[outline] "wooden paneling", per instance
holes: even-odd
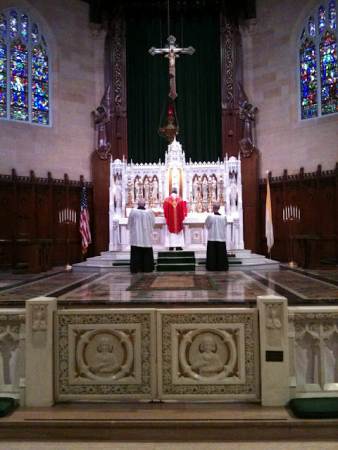
[[[258,204],[259,194],[258,185],[259,157],[258,151],[255,149],[249,158],[242,158],[241,162],[242,168],[243,201],[243,212],[244,234],[244,242],[245,248],[257,252],[258,248],[259,224],[259,208]]]
[[[100,159],[94,151],[92,158],[93,190],[93,199],[95,215],[94,220],[95,246],[95,254],[98,255],[102,252],[108,250],[109,242],[109,183],[110,159]]]
[[[271,254],[272,258],[285,262],[292,260],[303,266],[305,259],[305,246],[310,255],[309,266],[318,266],[322,260],[333,260],[338,258],[338,250],[337,239],[338,233],[337,200],[338,190],[337,186],[338,180],[338,164],[333,171],[322,171],[320,165],[315,173],[304,173],[302,167],[298,174],[289,176],[285,169],[282,177],[270,178],[274,235],[275,241]],[[260,253],[266,253],[265,222],[266,180],[261,180],[259,188],[260,222]],[[293,220],[289,221],[283,220],[283,208],[290,205],[298,207],[300,211],[300,220]]]
[[[87,186],[89,209],[92,217],[92,185],[84,182],[81,176],[79,181],[70,181],[67,175],[61,180],[53,179],[49,172],[48,178],[36,178],[32,170],[29,177],[17,176],[14,169],[11,175],[0,175],[0,267],[18,269],[34,272],[46,270],[53,266],[82,261],[81,238],[79,231],[80,203],[81,190],[83,186]],[[67,210],[73,212],[72,220],[60,221],[60,212]],[[88,254],[93,253],[90,245]]]

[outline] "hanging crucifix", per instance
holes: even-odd
[[[173,35],[169,35],[167,39],[168,44],[163,48],[159,48],[151,47],[148,52],[153,56],[158,54],[163,55],[169,60],[169,96],[173,101],[177,98],[176,85],[176,80],[175,63],[177,58],[182,54],[187,54],[191,55],[195,52],[194,48],[190,46],[186,48],[181,48],[177,47],[176,43],[176,39]]]

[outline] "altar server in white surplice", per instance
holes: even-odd
[[[226,247],[226,231],[227,219],[219,213],[220,205],[217,201],[213,205],[213,214],[208,215],[205,223],[208,233],[207,252],[206,269],[212,271],[224,271],[228,270],[228,263]]]
[[[145,199],[139,199],[137,208],[131,210],[128,220],[128,225],[130,237],[131,254],[130,255],[130,269],[131,273],[144,272],[152,272],[154,269],[154,263],[152,243],[152,233],[155,222],[155,218],[153,212],[145,209]]]

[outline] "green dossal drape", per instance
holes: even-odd
[[[217,15],[200,15],[172,19],[170,33],[174,34],[180,47],[193,46],[196,50],[194,55],[182,55],[176,61],[176,82],[178,95],[176,103],[180,132],[177,139],[181,142],[187,158],[196,161],[215,161],[221,154],[221,110],[219,22]],[[160,55],[152,56],[147,52],[151,46],[162,47],[166,44],[167,32],[166,22],[157,16],[142,16],[135,18],[131,17],[127,18],[127,85],[128,129],[128,157],[135,162],[156,162],[160,158],[164,161],[164,154],[168,143],[157,134],[161,118],[164,122],[169,89],[168,74],[168,59]]]

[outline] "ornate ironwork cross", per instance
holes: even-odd
[[[173,35],[169,35],[167,39],[168,44],[163,48],[159,48],[151,47],[148,52],[153,56],[158,54],[163,55],[168,58],[169,62],[169,97],[173,100],[175,100],[177,96],[176,87],[176,78],[175,63],[177,58],[182,54],[187,54],[191,55],[195,52],[194,48],[190,46],[186,48],[179,48],[176,43],[176,39]]]

